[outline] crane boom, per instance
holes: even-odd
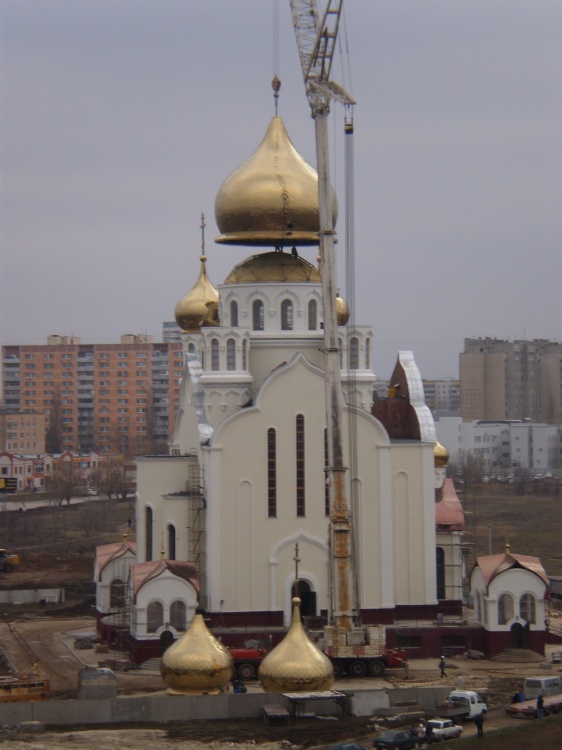
[[[325,389],[328,444],[328,461],[327,474],[330,496],[330,566],[331,593],[330,619],[337,627],[350,628],[357,610],[353,593],[352,525],[350,509],[346,499],[342,432],[343,404],[337,324],[334,226],[332,216],[327,119],[332,98],[349,105],[354,103],[350,96],[339,86],[329,80],[343,0],[328,0],[324,13],[320,20],[316,0],[291,0],[291,9],[306,91],[315,125],[318,177],[319,211],[319,241],[322,277]]]

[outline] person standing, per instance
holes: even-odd
[[[438,664],[438,666],[440,670],[440,676],[442,677],[446,677],[445,668],[446,666],[445,657],[442,655],[440,660]]]
[[[477,728],[477,734],[478,738],[482,738],[484,735],[483,729],[484,719],[485,718],[484,713],[481,713],[476,716],[475,715],[474,721]]]
[[[544,714],[544,701],[542,693],[538,696],[537,700],[536,713],[537,718],[539,719],[543,718]]]

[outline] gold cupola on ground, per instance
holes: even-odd
[[[257,150],[225,180],[218,192],[215,203],[215,218],[221,234],[216,240],[218,243],[281,247],[290,247],[304,245],[318,245],[319,215],[317,172],[297,152],[289,138],[282,119],[276,116],[272,118],[265,136]],[[337,203],[335,194],[332,190],[332,213],[334,226],[337,218]]]
[[[328,690],[332,686],[334,679],[333,665],[327,656],[312,642],[303,629],[300,613],[300,598],[294,597],[292,601],[292,623],[285,637],[263,660],[259,669],[259,678],[265,692],[295,692]]]
[[[231,680],[234,670],[232,656],[225,646],[213,636],[206,626],[202,615],[195,614],[188,629],[172,646],[166,650],[161,660],[160,668],[162,679],[167,684],[169,694],[210,694],[219,693]]]

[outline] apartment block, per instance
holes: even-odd
[[[77,337],[49,336],[45,345],[10,345],[2,347],[2,408],[7,413],[40,413],[45,415],[46,452],[57,453],[68,450],[108,452],[115,451],[126,454],[149,453],[161,448],[173,434],[175,414],[179,404],[182,369],[182,343],[156,343],[148,336],[124,335],[117,344],[82,344]]]
[[[465,339],[464,351],[460,356],[460,411],[463,421],[486,420],[526,420],[548,424],[562,424],[562,347],[560,343],[537,339],[531,341],[519,340],[511,342],[494,338]]]
[[[8,413],[0,411],[0,451],[11,451],[26,454],[40,454],[45,452],[45,414],[37,412],[28,412]]]

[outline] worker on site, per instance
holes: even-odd
[[[447,677],[445,670],[446,664],[444,655],[442,655],[440,660],[438,664],[439,670],[440,668],[440,676],[443,677]]]

